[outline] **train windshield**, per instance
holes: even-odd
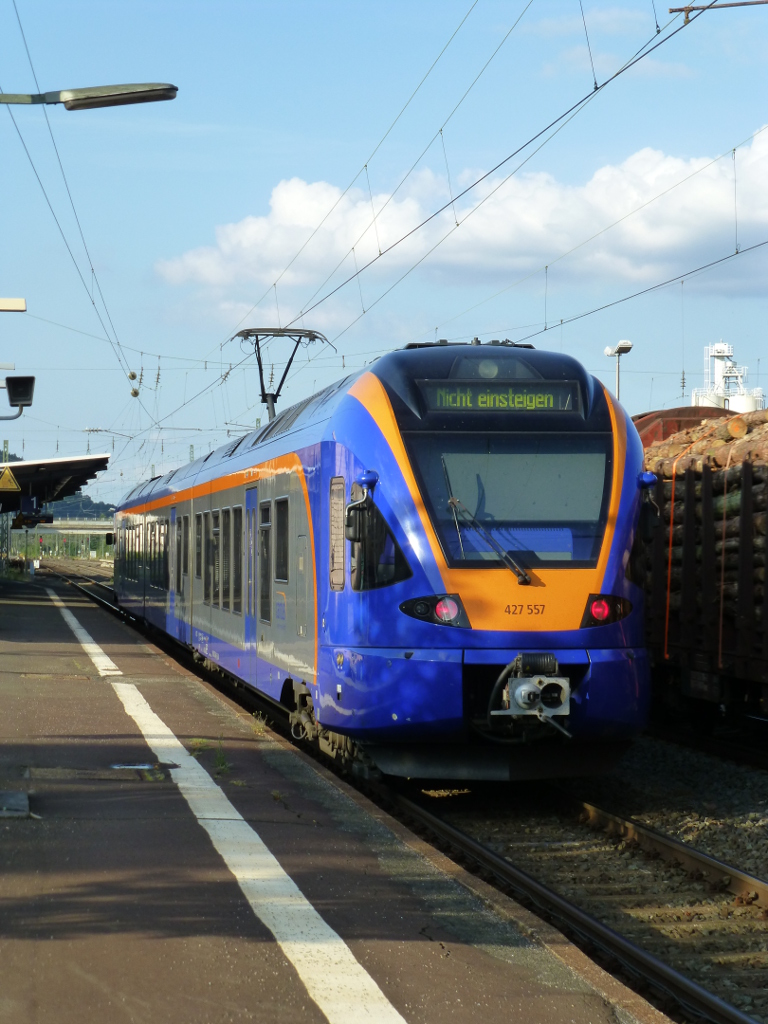
[[[426,505],[449,565],[497,568],[501,561],[494,545],[502,547],[521,566],[555,568],[595,567],[605,528],[610,492],[612,457],[612,436],[604,434],[407,432],[404,436]]]

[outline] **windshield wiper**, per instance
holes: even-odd
[[[462,559],[465,560],[466,556],[463,544],[456,508],[450,505],[450,500],[452,496],[452,488],[444,456],[440,458],[441,460],[446,484],[450,507],[452,512]]]
[[[531,577],[509,554],[483,526],[458,498],[450,496],[448,504],[455,516],[459,515],[466,521],[478,532],[494,551],[506,567],[510,569],[516,577],[519,585],[530,585]]]

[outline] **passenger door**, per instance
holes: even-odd
[[[248,681],[255,685],[257,681],[257,650],[258,632],[257,551],[258,529],[258,489],[254,487],[247,490],[245,496],[245,600],[244,616],[246,661]]]

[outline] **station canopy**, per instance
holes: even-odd
[[[32,513],[41,508],[45,503],[54,502],[74,494],[108,465],[110,454],[98,454],[81,456],[19,461],[0,465],[0,513],[17,512]]]

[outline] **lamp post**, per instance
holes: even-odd
[[[176,86],[166,83],[138,83],[81,88],[35,94],[20,94],[0,93],[0,103],[17,105],[62,104],[68,110],[88,109],[175,99],[178,90]]]
[[[616,385],[615,389],[617,402],[620,398],[620,356],[627,354],[632,350],[633,346],[632,342],[628,340],[622,340],[613,348],[607,346],[604,351],[605,356],[616,357]]]

